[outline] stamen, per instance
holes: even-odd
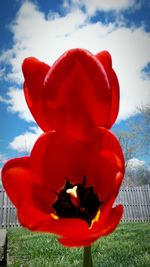
[[[70,194],[71,201],[72,203],[75,207],[79,207],[80,205],[80,201],[77,191],[78,188],[76,184],[73,188],[70,188],[65,191],[67,192],[65,193]]]
[[[50,214],[53,219],[58,220],[59,218],[56,214],[52,213]]]
[[[66,190],[66,193],[71,195],[72,197],[77,198],[78,196],[77,192],[77,188],[78,188],[76,184],[74,187]]]
[[[60,218],[79,218],[85,220],[88,224],[90,229],[92,228],[93,224],[99,220],[100,212],[101,201],[99,199],[97,195],[94,191],[94,187],[92,186],[86,186],[86,178],[84,175],[83,181],[82,183],[74,184],[70,183],[70,182],[66,177],[66,181],[63,189],[61,189],[59,193],[53,190],[53,193],[58,196],[55,202],[51,204],[53,209],[57,212],[55,213],[51,213],[51,217],[56,220]]]
[[[96,215],[92,221],[91,220],[91,224],[89,228],[90,229],[91,229],[94,223],[99,221],[100,213],[101,213],[100,210],[101,209],[99,209],[96,214]]]

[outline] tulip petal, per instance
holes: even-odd
[[[76,218],[63,218],[56,220],[54,222],[54,220],[50,222],[50,220],[46,220],[41,226],[42,231],[49,232],[51,232],[60,236],[71,236],[71,238],[75,238],[77,236],[81,236],[81,234],[82,234],[86,235],[88,232],[88,225],[84,220]]]
[[[112,68],[112,61],[111,56],[108,51],[103,51],[99,53],[96,56],[102,64],[107,74],[111,88],[111,97],[110,110],[109,119],[106,126],[107,128],[111,128],[111,127],[115,121],[117,117],[119,110],[119,97],[120,99],[119,83],[116,74]]]
[[[116,137],[112,132],[107,129],[103,127],[98,127],[100,128],[96,129],[92,132],[91,133],[88,140],[93,150],[104,151],[102,150],[106,151],[106,150],[110,151],[114,153],[119,157],[122,162],[122,166],[124,166],[124,158],[121,146],[120,145],[117,138]]]
[[[88,169],[87,182],[89,185],[92,184],[94,185],[95,191],[99,197],[99,198],[102,202],[107,200],[113,193],[114,195],[114,185],[116,182],[116,174],[120,171],[122,167],[122,163],[120,159],[116,154],[112,152],[107,150],[103,151],[98,154],[100,155],[93,155],[92,159],[91,159],[88,167],[86,168]]]
[[[119,84],[117,76],[114,70],[112,70],[111,81],[110,80],[112,95],[111,110],[108,123],[108,128],[111,128],[115,121],[118,115],[119,109],[119,103],[120,95]]]
[[[79,236],[83,233],[88,233],[88,224],[83,220],[76,218],[65,218],[55,219],[49,214],[43,212],[36,207],[34,202],[30,199],[29,201],[27,200],[22,203],[18,210],[18,217],[21,224],[23,226],[33,231],[44,232],[46,232],[56,234],[60,236],[70,236],[74,237],[78,235]]]
[[[5,164],[2,170],[2,182],[5,189],[10,199],[15,206],[18,207],[19,203],[21,203],[22,199],[29,194],[29,190],[31,181],[29,169],[29,157],[21,157],[23,158],[18,158],[10,160]]]
[[[117,205],[116,207],[112,208],[112,205],[114,201],[114,198],[111,198],[101,209],[100,217],[99,218],[98,222],[95,222],[90,230],[89,230],[87,235],[85,236],[84,234],[79,237],[78,236],[74,239],[77,241],[77,240],[81,242],[86,242],[86,243],[82,244],[85,246],[88,241],[88,244],[90,244],[97,240],[99,238],[103,236],[107,235],[112,232],[113,232],[119,223],[123,213],[123,206],[121,205]]]
[[[119,192],[120,187],[123,179],[123,175],[125,175],[121,172],[118,172],[116,175],[116,177],[114,187],[114,195],[116,198]]]
[[[23,73],[25,78],[24,89],[25,98],[29,108],[33,116],[37,122],[40,127],[45,130],[48,130],[49,128],[45,119],[45,115],[43,112],[42,104],[43,94],[43,87],[45,77],[50,68],[51,67],[46,64],[42,62],[41,62],[35,58],[31,57],[24,59],[22,66]]]
[[[56,200],[56,195],[52,191],[58,192],[63,188],[65,184],[67,178],[73,184],[82,182],[84,177],[86,174],[86,168],[88,161],[88,152],[85,148],[83,144],[78,140],[69,135],[62,132],[51,132],[41,136],[36,143],[31,153],[31,164],[32,178],[34,181],[34,183],[44,186],[49,192],[53,196],[53,200]]]
[[[116,178],[117,180],[117,174],[118,172],[122,173],[122,174],[120,181],[120,185],[121,184],[124,172],[124,159],[121,147],[118,141],[115,136],[111,132],[104,128],[100,128],[96,131],[92,133],[94,134],[90,136],[91,140],[91,146],[90,157],[89,163],[87,167],[87,181],[88,185],[93,184],[97,194],[102,201],[106,201],[108,197],[109,197],[113,194],[117,194],[113,191],[117,192],[119,184],[117,185]]]
[[[53,132],[42,135],[36,143],[31,153],[31,170],[33,183],[35,184],[32,197],[42,210],[49,210],[49,205],[57,200],[57,194],[63,189],[67,179],[73,184],[83,184],[83,178],[86,177],[86,186],[92,186],[99,197],[100,201],[106,201],[110,196],[115,195],[118,187],[116,181],[117,173],[123,173],[124,169],[124,162],[120,146],[116,138],[107,130],[103,128],[98,130],[98,135],[92,136],[92,140],[94,139],[95,143],[92,142],[92,149],[89,143],[82,142],[68,134],[60,132]]]
[[[105,51],[95,56],[86,50],[77,48],[65,52],[54,64],[51,68],[47,65],[34,58],[27,58],[23,64],[23,71],[25,79],[24,91],[27,102],[31,112],[40,127],[45,131],[62,129],[78,138],[85,137],[90,128],[94,126],[103,126],[109,128],[114,122],[118,113],[119,101],[119,87],[116,75],[112,69],[111,57],[109,53]]]
[[[75,136],[81,137],[88,129],[90,125],[97,123],[101,125],[105,125],[109,115],[110,91],[108,79],[103,67],[94,55],[83,49],[72,49],[63,54],[52,67],[45,78],[45,96],[43,108],[45,108],[45,114],[52,129],[59,129],[63,127],[64,129]]]
[[[119,223],[122,217],[123,213],[123,206],[121,205],[117,205],[116,207],[112,208],[109,218],[105,227],[102,231],[101,233],[103,237],[104,236],[105,236],[113,232]]]
[[[103,227],[98,227],[100,228],[96,230],[94,234],[93,231],[89,231],[87,235],[85,235],[81,234],[81,236],[76,238],[77,237],[73,238],[67,237],[59,238],[59,242],[65,246],[71,247],[75,247],[88,246],[92,244],[94,242],[99,238],[107,235],[113,232],[119,223],[121,219],[123,211],[123,209],[122,205],[119,205],[114,208],[112,208],[108,218],[108,220]]]
[[[62,238],[60,238],[58,239],[59,243],[67,247],[85,247],[91,245],[92,241],[91,243],[91,240],[85,237],[85,239],[79,239],[81,238],[76,239],[76,238],[74,239],[66,237]]]
[[[107,51],[101,51],[103,52],[98,52],[100,53],[96,54],[96,56],[100,62],[103,66],[107,74],[108,78],[109,79],[110,79],[112,71],[112,59],[110,53]]]
[[[30,157],[25,157],[9,161],[4,167],[2,171],[2,180],[5,188],[12,201],[16,206],[18,210],[18,217],[21,224],[25,227],[31,230],[53,233],[60,236],[60,242],[67,246],[85,246],[91,244],[100,237],[108,234],[113,231],[119,222],[122,215],[122,206],[112,207],[122,181],[124,170],[124,161],[120,145],[112,133],[106,129],[100,128],[91,132],[86,141],[77,139],[70,135],[60,131],[45,133],[37,140],[34,146]],[[86,186],[93,186],[94,191],[100,199],[100,217],[90,227],[86,221],[79,218],[58,218],[58,216],[51,216],[57,214],[52,205],[56,200],[60,191],[64,188],[67,178],[72,185],[83,183],[85,175],[86,177]]]
[[[51,208],[49,204],[49,212],[43,209],[39,209],[39,205],[35,201],[33,197],[33,193],[35,189],[35,185],[31,184],[30,161],[30,157],[23,157],[21,158],[13,159],[7,162],[2,170],[2,181],[5,189],[11,200],[18,210],[18,218],[22,226],[23,226],[31,230],[38,231],[44,231],[54,233],[59,235],[68,234],[76,234],[72,231],[72,227],[78,226],[81,231],[87,231],[89,225],[84,221],[80,219],[64,219],[54,220],[50,215]],[[44,202],[45,200],[45,196],[42,191],[44,189],[41,187],[40,197],[42,192],[42,196],[44,195]]]

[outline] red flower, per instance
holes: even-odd
[[[124,161],[121,148],[116,138],[107,129],[102,128],[95,129],[86,142],[82,140],[77,139],[70,135],[59,131],[46,133],[41,136],[37,141],[34,146],[30,156],[11,160],[6,163],[2,171],[2,178],[3,184],[11,200],[17,208],[20,222],[23,226],[35,231],[41,231],[58,234],[59,238],[59,242],[67,246],[87,246],[99,238],[112,232],[118,224],[121,218],[123,210],[123,206],[112,207],[120,186],[124,172]]]
[[[82,137],[86,135],[87,131],[93,127],[104,126],[102,127],[110,128],[116,119],[119,107],[119,84],[115,73],[112,68],[112,63],[110,54],[105,51],[99,53],[95,56],[86,50],[82,49],[73,49],[66,52],[56,61],[52,67],[32,57],[25,59],[22,66],[25,79],[24,90],[26,100],[32,114],[40,127],[46,132],[52,130],[63,130],[71,134],[76,137]]]
[[[88,246],[100,237],[111,233],[117,226],[121,218],[123,210],[122,204],[116,207],[112,207],[118,192],[124,173],[124,160],[121,148],[116,138],[105,128],[110,128],[114,122],[117,116],[119,107],[119,87],[117,78],[112,68],[111,57],[108,52],[104,51],[95,56],[83,49],[72,49],[63,54],[54,64],[51,68],[47,65],[34,58],[29,58],[24,61],[23,66],[23,71],[25,79],[24,88],[25,96],[29,107],[35,119],[41,128],[46,132],[37,141],[34,146],[30,156],[11,160],[6,163],[2,171],[2,178],[3,184],[11,200],[17,208],[19,221],[24,226],[34,231],[42,231],[57,234],[61,243],[67,246]]]

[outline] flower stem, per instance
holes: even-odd
[[[92,262],[91,247],[92,246],[86,246],[88,247],[84,247],[83,262],[83,267],[92,267],[93,266]]]

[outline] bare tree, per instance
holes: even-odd
[[[137,108],[140,114],[138,121],[136,124],[130,124],[131,131],[136,137],[136,139],[138,143],[138,148],[141,155],[149,154],[150,156],[150,103],[148,104]]]
[[[128,161],[135,156],[137,150],[137,146],[136,141],[135,134],[131,132],[123,131],[116,131],[115,133],[117,136],[123,150],[125,161],[125,165],[127,168]]]
[[[138,107],[139,114],[140,115],[136,117],[136,120],[132,119],[131,119],[127,125],[128,130],[124,131],[122,131],[116,130],[115,132],[122,147],[125,159],[125,164],[126,170],[124,182],[124,185],[132,186],[135,185],[141,185],[150,182],[150,172],[148,167],[148,169],[140,167],[139,168],[132,166],[132,169],[129,163],[132,158],[138,158],[142,156],[149,155],[150,155],[150,103],[149,105]]]
[[[150,154],[150,103],[149,105],[138,107],[139,115],[136,119],[136,121],[131,119],[128,123],[127,125],[128,131],[120,131],[118,130],[114,132],[117,136],[122,147],[124,154],[126,164],[127,166],[128,159],[129,161],[132,157],[136,157]]]
[[[125,182],[129,182],[131,186],[138,186],[150,183],[150,171],[149,167],[145,163],[141,161],[140,165],[134,166],[134,159],[133,161],[131,160],[128,165],[127,170],[126,168],[126,173]]]

